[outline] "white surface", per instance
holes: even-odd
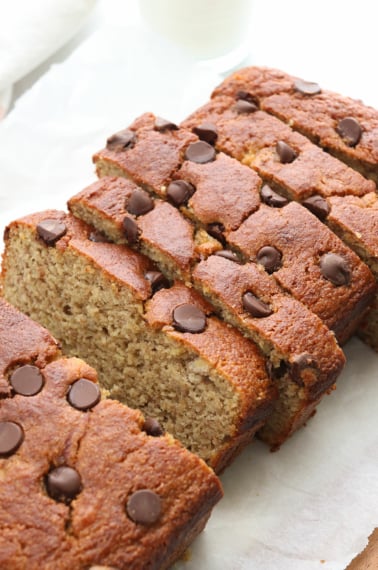
[[[191,559],[176,566],[181,570],[343,570],[349,561],[363,548],[372,529],[378,525],[378,473],[377,448],[378,356],[357,340],[353,340],[347,348],[348,364],[338,383],[338,390],[323,401],[315,417],[276,453],[272,455],[260,442],[251,445],[224,475],[225,498],[215,510],[206,530],[191,548]],[[18,101],[15,108],[0,125],[0,226],[17,216],[50,207],[65,208],[65,200],[94,179],[90,155],[102,146],[107,135],[125,126],[140,113],[150,110],[173,120],[179,120],[207,99],[211,89],[221,79],[211,68],[197,65],[142,28],[133,1],[103,0],[97,14],[97,30],[66,62],[52,68],[35,86]],[[327,3],[323,0],[313,4],[288,0],[284,3],[255,0],[252,22],[251,58],[255,64],[276,66],[344,93],[364,99],[367,103],[378,106],[375,71],[376,51],[374,1]]]

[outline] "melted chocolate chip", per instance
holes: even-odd
[[[349,285],[351,278],[351,271],[345,259],[339,255],[331,253],[326,253],[320,260],[320,267],[322,275],[328,280],[336,286]]]
[[[144,489],[135,492],[129,497],[126,508],[127,513],[130,519],[137,523],[145,525],[150,525],[156,522],[159,518],[161,514],[161,499],[156,493],[148,489]]]
[[[360,125],[357,120],[352,117],[346,117],[338,122],[336,129],[337,132],[341,137],[347,145],[353,147],[357,145],[360,140],[362,134],[362,130]]]
[[[263,266],[267,272],[271,274],[277,270],[281,267],[282,256],[280,252],[276,248],[272,246],[263,246],[258,252],[256,258],[257,262]]]
[[[233,108],[237,113],[242,114],[255,113],[258,109],[258,108],[255,103],[243,99],[239,99],[235,104]]]
[[[262,318],[267,317],[273,313],[270,307],[255,296],[250,292],[246,292],[242,298],[243,308],[250,314],[254,317],[258,318]]]
[[[47,245],[51,246],[55,244],[58,240],[66,234],[67,230],[66,225],[62,222],[58,220],[54,219],[45,219],[40,222],[37,226],[37,232],[39,236]]]
[[[268,360],[266,363],[266,369],[269,377],[273,380],[278,380],[284,376],[287,372],[288,370],[288,366],[286,362],[281,360],[278,366],[273,365],[272,361]]]
[[[136,141],[136,133],[128,129],[124,129],[114,134],[107,139],[106,147],[108,150],[121,151],[129,149],[133,147]]]
[[[107,236],[98,230],[92,230],[89,234],[88,239],[93,242],[100,243],[110,243],[111,240],[108,239]]]
[[[291,373],[292,379],[299,385],[303,387],[304,383],[301,375],[304,370],[308,368],[312,368],[316,369],[317,365],[315,360],[312,355],[306,353],[302,353],[294,358],[293,362],[291,364]]]
[[[141,189],[135,189],[131,194],[127,200],[126,204],[126,208],[129,213],[138,216],[146,214],[154,208],[154,201],[147,192]]]
[[[305,207],[321,220],[324,220],[328,215],[330,211],[330,207],[326,199],[319,195],[314,195],[302,201],[302,205]]]
[[[175,206],[179,206],[187,202],[190,197],[192,196],[195,191],[195,187],[191,184],[183,180],[175,180],[168,185],[167,192],[166,194],[168,198]]]
[[[225,239],[223,233],[225,230],[223,224],[217,223],[212,223],[208,225],[206,229],[208,234],[215,239],[221,242],[222,243],[224,243]]]
[[[170,121],[160,117],[156,117],[154,125],[154,130],[162,132],[162,131],[171,130],[178,130],[178,126],[174,123]]]
[[[145,420],[143,427],[143,431],[144,431],[149,435],[155,437],[159,437],[163,435],[165,433],[159,422],[155,418],[147,417]]]
[[[81,490],[81,478],[78,472],[74,468],[66,466],[60,466],[53,469],[46,475],[45,483],[47,491],[50,497],[59,502],[69,503],[71,501],[76,497]]]
[[[285,164],[293,162],[297,156],[296,152],[289,145],[283,141],[278,141],[276,145],[276,151],[278,155],[281,162],[281,163]]]
[[[254,104],[257,109],[259,106],[259,102],[258,98],[251,94],[251,93],[244,90],[239,90],[236,94],[236,99],[239,100],[244,100]]]
[[[320,87],[317,83],[313,82],[304,81],[304,80],[299,79],[295,81],[294,85],[294,89],[302,94],[307,95],[313,95],[317,94],[321,92],[321,88]]]
[[[43,386],[44,382],[43,377],[38,367],[31,365],[25,365],[18,368],[14,371],[10,377],[10,382],[14,391],[18,394],[25,396],[32,396],[40,392]]]
[[[154,293],[163,288],[165,288],[169,287],[169,283],[165,276],[161,272],[157,271],[150,271],[145,274],[145,278],[150,282],[151,286],[151,288]]]
[[[192,131],[203,141],[208,142],[211,146],[215,144],[218,137],[217,128],[213,123],[204,123],[200,125],[193,127]]]
[[[214,160],[216,156],[216,153],[214,149],[211,145],[204,141],[199,141],[190,144],[186,150],[185,155],[186,159],[196,163],[202,164],[210,162]]]
[[[17,423],[10,421],[0,421],[0,457],[7,457],[15,453],[20,446],[24,438],[24,433],[21,427]]]
[[[288,199],[282,196],[275,192],[266,184],[262,188],[260,193],[262,201],[266,204],[272,207],[282,207],[288,204]]]
[[[67,395],[67,399],[70,404],[76,409],[84,411],[88,410],[92,408],[100,401],[101,397],[101,393],[98,384],[84,378],[81,378],[73,383],[70,388]]]
[[[221,250],[216,252],[213,254],[219,257],[222,257],[229,260],[237,263],[240,264],[241,262],[237,255],[233,252],[228,250]]]
[[[123,228],[125,236],[129,244],[133,244],[137,242],[139,237],[140,231],[137,224],[133,219],[129,217],[125,217],[123,221]]]
[[[204,312],[195,305],[188,303],[180,304],[174,309],[172,314],[173,320],[173,326],[178,330],[182,332],[196,333],[200,333],[204,331],[206,327],[206,316]]]

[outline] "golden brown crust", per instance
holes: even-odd
[[[357,326],[364,313],[372,302],[376,289],[376,282],[368,267],[326,227],[318,219],[297,203],[293,202],[282,208],[274,208],[264,205],[247,219],[238,230],[229,235],[229,243],[240,250],[253,261],[262,247],[269,246],[276,248],[282,254],[282,266],[274,272],[274,276],[283,288],[305,304],[323,320],[335,333],[340,342],[344,342]],[[320,266],[321,257],[328,253],[336,254],[345,260],[350,271],[350,283],[336,287],[330,280],[324,278]]]
[[[0,421],[14,421],[23,428],[24,438],[18,449],[8,457],[0,457],[2,480],[0,488],[0,567],[5,570],[36,570],[40,568],[63,570],[83,570],[96,565],[135,570],[146,567],[157,570],[168,568],[202,529],[214,505],[223,496],[220,482],[202,460],[187,451],[169,435],[153,437],[143,431],[144,418],[140,412],[109,400],[103,400],[88,411],[81,411],[71,406],[67,398],[68,389],[80,378],[97,383],[96,372],[81,360],[63,358],[47,363],[56,344],[47,331],[1,300],[0,336],[2,350],[2,367],[15,366],[14,357],[39,354],[39,360],[34,362],[40,369],[44,379],[43,389],[34,396],[15,395],[1,400]],[[56,501],[47,492],[45,478],[51,469],[62,465],[74,468],[81,476],[81,490],[70,504]],[[149,489],[161,497],[162,510],[158,521],[149,526],[133,522],[127,515],[126,504],[131,494],[140,489]]]
[[[377,181],[378,177],[377,169],[378,161],[378,111],[365,105],[360,101],[339,95],[321,88],[320,92],[312,95],[306,95],[295,89],[296,78],[278,70],[266,68],[252,67],[235,72],[214,90],[213,96],[224,95],[235,95],[241,91],[246,91],[259,100],[261,108],[289,123],[296,130],[301,132],[341,159]],[[361,138],[355,146],[349,146],[337,131],[338,122],[346,117],[352,117],[358,121],[362,130]]]

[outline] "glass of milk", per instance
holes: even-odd
[[[251,0],[139,0],[141,14],[152,30],[172,42],[195,60],[212,63],[220,71],[226,71],[237,65],[247,56],[249,51],[248,34],[251,16]]]

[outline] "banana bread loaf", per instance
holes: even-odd
[[[163,427],[218,471],[224,468],[262,425],[271,410],[277,390],[267,374],[265,359],[256,345],[212,315],[213,308],[193,290],[178,282],[171,288],[153,292],[163,285],[162,277],[149,259],[123,246],[91,240],[98,239],[87,225],[62,212],[48,211],[12,223],[6,232],[6,245],[3,264],[3,290],[5,298],[45,326],[61,341],[66,354],[83,357],[97,369],[101,383],[111,396],[158,419]]]
[[[219,481],[203,461],[186,450],[168,434],[164,434],[156,420],[144,419],[141,413],[112,400],[102,400],[94,370],[77,358],[60,358],[56,341],[41,327],[0,299],[0,374],[3,390],[0,402],[0,566],[2,570],[85,570],[103,565],[120,570],[166,569],[176,560],[205,525],[212,508],[221,497],[222,492]]]
[[[240,329],[244,335],[256,342],[269,360],[270,372],[279,391],[279,397],[272,414],[258,435],[275,449],[310,416],[321,396],[332,386],[343,366],[344,357],[333,335],[317,316],[312,313],[301,303],[283,292],[272,277],[254,263],[241,264],[241,260],[230,251],[222,250],[192,266],[191,282],[202,294],[209,299],[216,310],[226,321]],[[93,226],[111,240],[121,244],[127,241],[128,235],[124,227],[124,221],[129,215],[128,209],[131,202],[135,207],[135,196],[142,203],[154,208],[160,201],[142,190],[129,180],[105,176],[69,200],[69,207],[73,214]],[[162,225],[165,229],[164,219],[148,218],[148,213],[139,215],[133,219],[139,231],[138,238],[131,245],[135,248],[143,247],[144,234],[159,236]],[[171,259],[171,263],[160,267],[171,279],[176,271]],[[175,234],[175,228],[168,227],[172,240],[180,241],[180,236]],[[265,306],[266,314],[255,312]],[[157,252],[161,252],[160,242]]]

